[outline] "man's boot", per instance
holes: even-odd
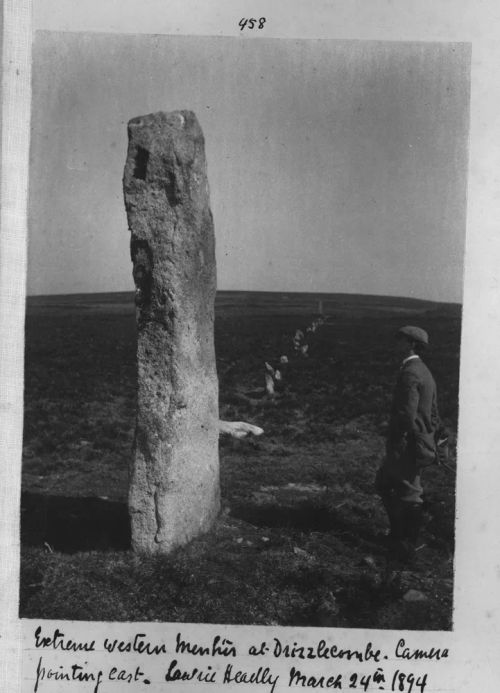
[[[400,541],[404,536],[404,526],[403,509],[399,500],[394,494],[384,494],[382,497],[382,502],[388,518],[390,530],[387,539],[390,544]]]
[[[422,504],[408,503],[408,507],[405,509],[404,530],[405,538],[416,548],[423,521],[423,511]]]
[[[423,516],[421,504],[417,504],[405,502],[403,507],[402,528],[402,536],[397,543],[396,551],[399,559],[407,564],[411,563],[415,558],[418,539],[422,523]]]

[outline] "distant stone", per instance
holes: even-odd
[[[131,467],[129,497],[133,549],[138,552],[167,553],[210,528],[219,511],[218,412],[218,386],[216,374],[213,331],[216,276],[213,221],[210,209],[203,135],[194,113],[187,111],[161,112],[132,119],[128,125],[129,146],[123,181],[126,211],[131,235],[131,253],[136,290],[138,405],[134,455]]]
[[[259,436],[263,434],[264,430],[257,426],[244,422],[237,421],[231,422],[220,420],[218,425],[219,425],[219,434],[226,434],[238,439],[247,437],[248,435]]]
[[[409,589],[403,596],[403,600],[407,602],[420,602],[427,601],[428,597],[425,594],[418,590],[413,589]]]

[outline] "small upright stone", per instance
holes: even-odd
[[[128,125],[129,144],[123,182],[126,212],[131,233],[131,252],[136,290],[138,398],[135,444],[130,476],[129,499],[133,550],[146,553],[166,553],[210,528],[218,513],[220,503],[218,445],[218,386],[216,373],[213,330],[216,283],[215,248],[212,214],[210,210],[203,134],[194,114],[188,110],[167,113],[161,112],[132,119]]]

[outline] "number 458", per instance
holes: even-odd
[[[256,24],[258,29],[263,29],[266,19],[265,17],[262,17],[258,19],[250,18],[251,19],[242,18],[239,23],[240,28],[241,32],[245,27],[251,30],[254,29]]]

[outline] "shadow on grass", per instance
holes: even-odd
[[[93,497],[69,497],[23,492],[21,499],[21,545],[40,547],[47,543],[52,550],[65,553],[73,553],[81,551],[129,550],[131,539],[130,523],[126,504]]]
[[[281,528],[286,530],[307,533],[317,532],[334,534],[343,543],[352,546],[359,547],[361,541],[379,545],[380,539],[370,518],[357,517],[350,514],[345,515],[333,508],[310,501],[303,501],[294,505],[281,505],[277,503],[266,503],[262,504],[244,503],[235,504],[231,508],[231,515],[256,527],[271,528]]]
[[[232,505],[231,512],[232,516],[258,527],[285,528],[299,530],[304,532],[317,531],[329,531],[335,527],[335,517],[329,509],[306,501],[292,506],[280,505],[272,503],[260,504],[243,503]]]

